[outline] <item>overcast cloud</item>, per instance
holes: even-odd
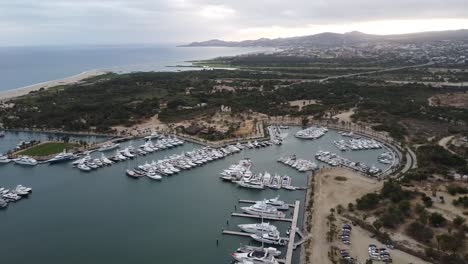
[[[85,44],[187,42],[217,38],[233,40],[266,37],[282,37],[311,34],[326,31],[344,32],[354,30],[380,34],[449,29],[468,28],[468,0],[287,0],[267,0],[263,1],[247,0],[228,0],[224,1],[206,0],[0,0],[0,45]]]

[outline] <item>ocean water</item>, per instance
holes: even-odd
[[[193,47],[187,48],[157,45],[151,46],[91,46],[69,47],[0,47],[0,91],[9,90],[47,81],[59,79],[75,75],[86,71],[99,69],[120,72],[145,71],[173,71],[179,69],[166,66],[190,65],[185,61],[214,58],[220,56],[230,56],[268,50],[267,48],[255,48]]]
[[[223,229],[239,231],[237,224],[259,222],[255,220],[230,216],[232,212],[240,212],[239,199],[259,200],[280,195],[281,199],[289,203],[299,200],[304,205],[306,191],[268,190],[261,191],[239,188],[234,184],[221,181],[218,174],[243,158],[251,158],[253,162],[252,172],[257,173],[267,171],[273,174],[290,175],[294,186],[307,186],[307,174],[299,172],[276,161],[280,156],[295,154],[301,158],[314,160],[314,154],[319,150],[336,152],[353,160],[385,167],[377,162],[377,156],[384,150],[357,151],[340,153],[332,142],[343,137],[333,130],[318,140],[301,140],[292,136],[299,128],[291,128],[283,145],[257,149],[248,149],[220,160],[165,178],[159,182],[148,178],[134,179],[125,176],[125,170],[152,160],[162,159],[167,156],[203,146],[188,143],[180,147],[161,151],[85,174],[67,163],[52,165],[43,164],[32,167],[19,166],[11,163],[0,165],[0,187],[12,188],[19,183],[33,188],[33,193],[27,198],[11,204],[6,210],[0,210],[1,263],[17,264],[30,263],[41,263],[56,264],[63,263],[90,264],[113,263],[117,264],[142,263],[185,264],[189,263],[226,264],[233,262],[230,254],[241,244],[254,243],[251,239],[220,234]],[[6,132],[6,137],[0,140],[0,153],[12,148],[21,140],[45,139],[51,136],[46,134]],[[284,237],[288,223],[274,222]],[[142,139],[122,144],[137,147],[142,144]],[[299,250],[295,250],[293,263],[299,263]],[[103,138],[82,137],[87,140],[99,141]],[[300,223],[304,212],[301,205]],[[100,153],[92,153],[96,158]],[[113,155],[113,150],[106,155]],[[280,248],[284,253],[286,248]]]

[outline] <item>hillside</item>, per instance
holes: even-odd
[[[341,34],[328,32],[312,35],[297,37],[271,39],[263,38],[255,40],[248,40],[236,42],[234,41],[225,41],[216,39],[200,42],[194,42],[187,45],[183,45],[182,47],[251,47],[255,46],[272,47],[328,47],[348,45],[353,45],[365,43],[380,42],[405,42],[409,43],[416,42],[425,42],[449,40],[468,40],[468,29],[460,29],[462,30],[426,32],[394,35],[375,35],[362,33],[357,31]]]

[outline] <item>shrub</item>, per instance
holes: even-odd
[[[380,195],[375,193],[369,193],[358,199],[357,198],[356,205],[357,209],[362,210],[371,210],[376,208],[380,200]]]
[[[430,241],[431,238],[432,240],[433,235],[433,231],[429,228],[422,224],[416,221],[414,222],[413,222],[408,226],[406,230],[407,234],[416,240],[420,242],[426,243]]]
[[[432,226],[437,227],[441,227],[445,226],[445,225],[447,221],[441,214],[437,213],[432,213],[429,217],[429,221]]]

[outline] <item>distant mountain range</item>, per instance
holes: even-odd
[[[442,31],[427,32],[393,35],[377,35],[367,34],[356,31],[342,34],[329,32],[312,35],[296,37],[271,39],[263,38],[255,40],[235,41],[225,41],[216,39],[200,42],[194,42],[181,47],[260,47],[258,46],[267,47],[330,47],[356,45],[365,43],[380,42],[397,42],[406,43],[425,42],[449,40],[468,40],[468,29],[460,29],[462,30]]]

